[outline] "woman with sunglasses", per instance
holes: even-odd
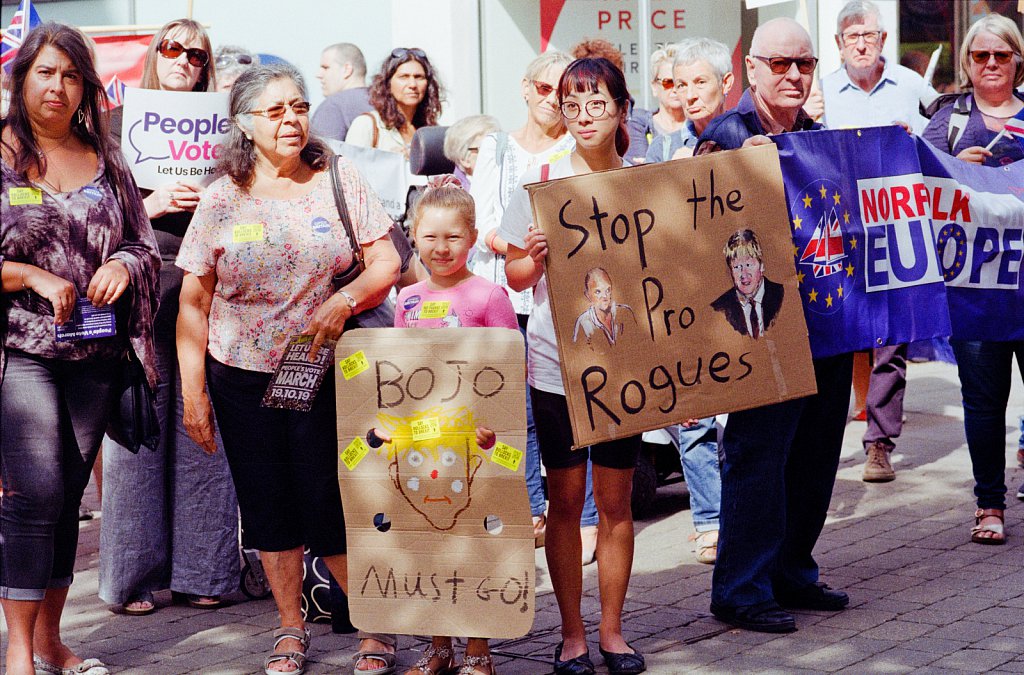
[[[240,571],[237,550],[237,506],[224,454],[208,456],[189,439],[182,425],[182,405],[175,345],[175,326],[182,273],[173,263],[203,189],[189,181],[172,181],[152,191],[143,190],[144,203],[158,242],[163,263],[160,275],[161,302],[153,323],[160,383],[156,393],[161,435],[155,452],[144,449],[136,455],[109,439],[104,440],[103,459],[104,486],[102,503],[99,597],[130,615],[146,615],[156,610],[154,592],[169,589],[195,608],[214,608],[220,605],[220,596],[237,589]],[[209,38],[200,24],[183,18],[163,25],[150,44],[144,66],[142,88],[176,91],[212,91],[216,85]],[[121,139],[122,109],[111,111],[114,136]]]
[[[542,460],[547,468],[550,505],[547,523],[546,556],[562,622],[562,640],[554,653],[554,671],[560,675],[587,675],[593,672],[580,605],[582,597],[581,541],[577,533],[586,491],[587,459],[593,462],[593,492],[599,516],[597,558],[601,606],[599,650],[612,674],[638,673],[646,670],[643,656],[627,644],[622,633],[621,614],[631,572],[634,535],[630,506],[633,472],[642,443],[638,435],[574,451],[572,435],[544,269],[547,247],[545,233],[532,227],[532,212],[525,188],[516,190],[503,216],[499,234],[508,244],[506,271],[509,285],[518,291],[536,286],[528,329],[528,379]],[[623,73],[605,58],[584,58],[571,63],[559,79],[558,96],[561,113],[576,144],[572,154],[525,172],[520,185],[622,167],[629,140],[626,124],[629,96]]]
[[[217,84],[216,91],[221,92],[229,92],[234,82],[243,71],[260,64],[259,56],[244,48],[232,45],[222,45],[217,48],[214,58]]]
[[[157,245],[126,162],[107,134],[104,91],[84,36],[76,28],[47,22],[30,31],[12,65],[10,109],[0,123],[0,175],[0,275],[2,282],[0,309],[0,478],[6,490],[0,503],[0,604],[6,623],[6,672],[12,675],[73,672],[88,675],[106,675],[109,670],[95,658],[82,660],[60,638],[60,620],[73,578],[78,537],[78,510],[100,442],[118,396],[124,359],[131,349],[152,384],[156,383],[151,317],[157,303]],[[88,310],[106,327],[105,334],[85,336],[81,320],[68,321]]]
[[[675,87],[673,76],[673,64],[677,48],[673,45],[667,45],[654,51],[650,60],[650,72],[654,75],[651,85],[652,95],[658,106],[654,113],[635,107],[628,124],[630,135],[630,149],[626,158],[633,163],[645,163],[650,144],[656,139],[668,135],[681,129],[686,121],[683,101]]]
[[[418,128],[436,125],[441,112],[443,89],[424,51],[417,48],[395,48],[383,63],[380,72],[374,77],[369,94],[374,110],[359,116],[353,121],[345,138],[346,142],[365,147],[371,147],[408,156],[413,135]]]
[[[308,412],[262,407],[263,396],[291,336],[311,335],[310,353],[316,355],[325,340],[337,340],[348,317],[379,305],[399,276],[399,258],[388,234],[393,224],[378,199],[351,163],[340,158],[338,177],[366,267],[355,280],[336,291],[331,277],[350,268],[354,254],[337,208],[328,169],[333,154],[324,142],[309,133],[309,105],[302,76],[290,64],[259,65],[242,73],[232,87],[230,111],[234,124],[224,145],[220,165],[227,175],[211,183],[185,236],[175,265],[185,271],[177,331],[186,430],[207,453],[227,457],[238,495],[245,547],[259,550],[280,617],[271,655],[264,662],[265,673],[302,673],[310,638],[301,611],[304,546],[324,561],[343,589],[347,587],[345,525],[337,476],[338,456],[334,371],[329,368]],[[394,645],[364,639],[362,649],[394,668]],[[225,450],[219,453],[214,434],[214,410]],[[386,672],[364,658],[362,671]]]
[[[969,30],[960,51],[960,84],[968,90],[951,105],[936,112],[922,136],[936,147],[966,162],[997,166],[1021,160],[1024,156],[1014,136],[1002,133],[1006,123],[1024,108],[1024,97],[1014,89],[1024,82],[1024,40],[1017,25],[1007,17],[991,14],[977,21]],[[1006,449],[1005,420],[1015,355],[1020,373],[1024,377],[1024,341],[994,342],[950,338],[950,343],[956,357],[962,392],[966,438],[973,469],[977,509],[970,540],[977,544],[1000,545],[1007,541],[1004,530]],[[954,130],[958,127],[963,129],[958,140]],[[962,119],[957,124],[954,114]]]

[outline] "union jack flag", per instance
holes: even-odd
[[[10,73],[14,60],[23,41],[28,32],[42,23],[41,19],[32,4],[31,0],[21,0],[19,7],[13,16],[9,27],[0,41],[0,65],[5,73]],[[28,18],[26,26],[26,16]]]
[[[1004,132],[1016,139],[1023,149],[1024,147],[1024,108],[1013,117],[1008,120],[1004,126]]]
[[[127,86],[115,74],[108,83],[105,88],[106,93],[112,107],[116,107],[123,104],[123,94]]]

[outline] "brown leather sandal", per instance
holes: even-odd
[[[1005,544],[1006,540],[1004,529],[1004,509],[977,509],[975,513],[976,524],[971,531],[971,542],[986,545],[1000,545]],[[997,523],[982,524],[981,521],[985,518],[996,518],[1001,522]]]

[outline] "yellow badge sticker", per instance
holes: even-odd
[[[29,187],[13,187],[9,189],[9,205],[14,206],[37,204],[42,204],[42,193],[40,189]]]
[[[547,163],[552,164],[556,162],[566,156],[570,154],[571,150],[570,149],[566,149],[559,152],[554,153],[548,157]]]
[[[339,366],[346,380],[349,380],[361,373],[365,371],[369,368],[369,364],[364,352],[360,350],[339,362]]]
[[[512,471],[517,471],[521,460],[523,456],[523,452],[513,447],[498,441],[492,451],[491,458],[492,462],[497,464]]]
[[[252,224],[241,224],[233,226],[233,243],[245,243],[263,241],[264,237],[264,223],[254,223]]]
[[[411,426],[412,437],[414,442],[439,438],[441,435],[439,420],[436,416],[428,418],[424,418],[412,421]]]
[[[363,439],[356,437],[340,454],[340,459],[350,471],[354,470],[356,467],[369,452],[370,448]]]
[[[423,303],[419,318],[424,319],[432,319],[443,318],[447,316],[451,305],[450,301],[429,301]]]

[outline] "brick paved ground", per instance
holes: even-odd
[[[906,406],[908,421],[893,460],[899,476],[893,483],[871,485],[860,482],[862,423],[850,423],[828,522],[816,552],[827,582],[850,593],[852,606],[842,613],[798,612],[798,632],[781,637],[729,629],[708,614],[710,568],[693,562],[690,518],[682,485],[660,489],[654,515],[637,524],[637,553],[625,617],[628,639],[646,655],[650,673],[823,672],[877,673],[928,672],[1024,672],[1024,503],[1012,498],[1024,477],[1014,458],[1016,416],[1024,411],[1024,391],[1016,381],[1007,421],[1007,478],[1012,490],[1007,514],[1008,545],[987,548],[968,542],[973,509],[970,472],[954,368],[943,363],[911,364]],[[278,621],[271,601],[246,601],[239,593],[221,610],[205,611],[170,605],[169,594],[158,594],[159,612],[142,618],[114,615],[95,597],[99,521],[83,523],[78,573],[64,620],[64,637],[83,656],[97,656],[122,673],[257,673]],[[557,640],[558,614],[540,553],[538,604],[533,631],[523,639],[493,643],[502,675],[550,672],[549,659]],[[307,673],[348,673],[354,638],[331,634],[327,626],[317,624]],[[595,567],[586,567],[584,611],[594,633],[590,641],[596,662],[598,608]],[[400,664],[410,665],[426,643],[403,637]]]

